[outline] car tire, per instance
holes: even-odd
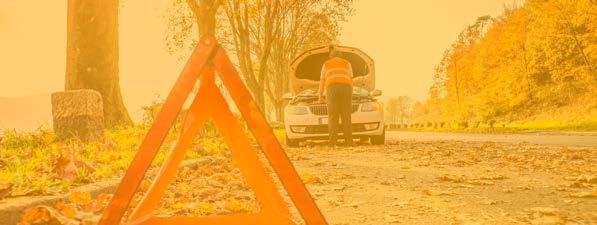
[[[287,146],[292,147],[299,147],[300,143],[300,141],[298,140],[294,140],[287,137],[289,136],[286,136],[286,142]]]
[[[384,145],[385,143],[385,128],[383,132],[381,135],[374,136],[373,135],[370,139],[371,144],[376,145]]]

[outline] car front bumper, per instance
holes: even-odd
[[[327,116],[322,116],[311,114],[305,115],[286,115],[285,120],[285,128],[287,136],[290,139],[298,140],[317,139],[323,140],[329,138],[328,129]],[[374,136],[382,135],[384,131],[383,111],[364,112],[358,111],[353,113],[351,118],[352,122],[352,134],[354,138]],[[338,130],[339,136],[343,136],[340,123]]]

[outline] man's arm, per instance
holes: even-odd
[[[325,67],[322,67],[320,78],[319,91],[319,102],[322,103],[323,103],[324,99],[325,83]]]
[[[349,75],[352,79],[354,77],[352,65],[349,63],[348,66],[349,71]]]

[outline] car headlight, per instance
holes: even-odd
[[[375,122],[376,123],[368,123],[364,124],[364,126],[365,130],[369,131],[371,130],[375,130],[379,128],[379,123]]]
[[[368,102],[363,104],[362,103],[361,110],[363,112],[367,112],[378,111],[382,108],[380,103],[376,102]]]
[[[305,115],[309,113],[309,111],[307,107],[305,106],[289,106],[287,109],[287,113],[293,115]]]
[[[291,131],[294,133],[303,133],[305,132],[307,127],[305,126],[289,126],[291,127]]]

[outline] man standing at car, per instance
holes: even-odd
[[[321,72],[319,92],[319,102],[324,103],[324,91],[326,92],[325,96],[327,102],[328,114],[329,145],[334,146],[336,145],[339,122],[339,118],[343,122],[341,122],[346,145],[352,145],[352,125],[351,121],[352,107],[352,87],[353,83],[352,78],[353,76],[352,67],[349,61],[343,58],[342,53],[338,51],[331,45],[329,53],[329,58],[324,64]]]

